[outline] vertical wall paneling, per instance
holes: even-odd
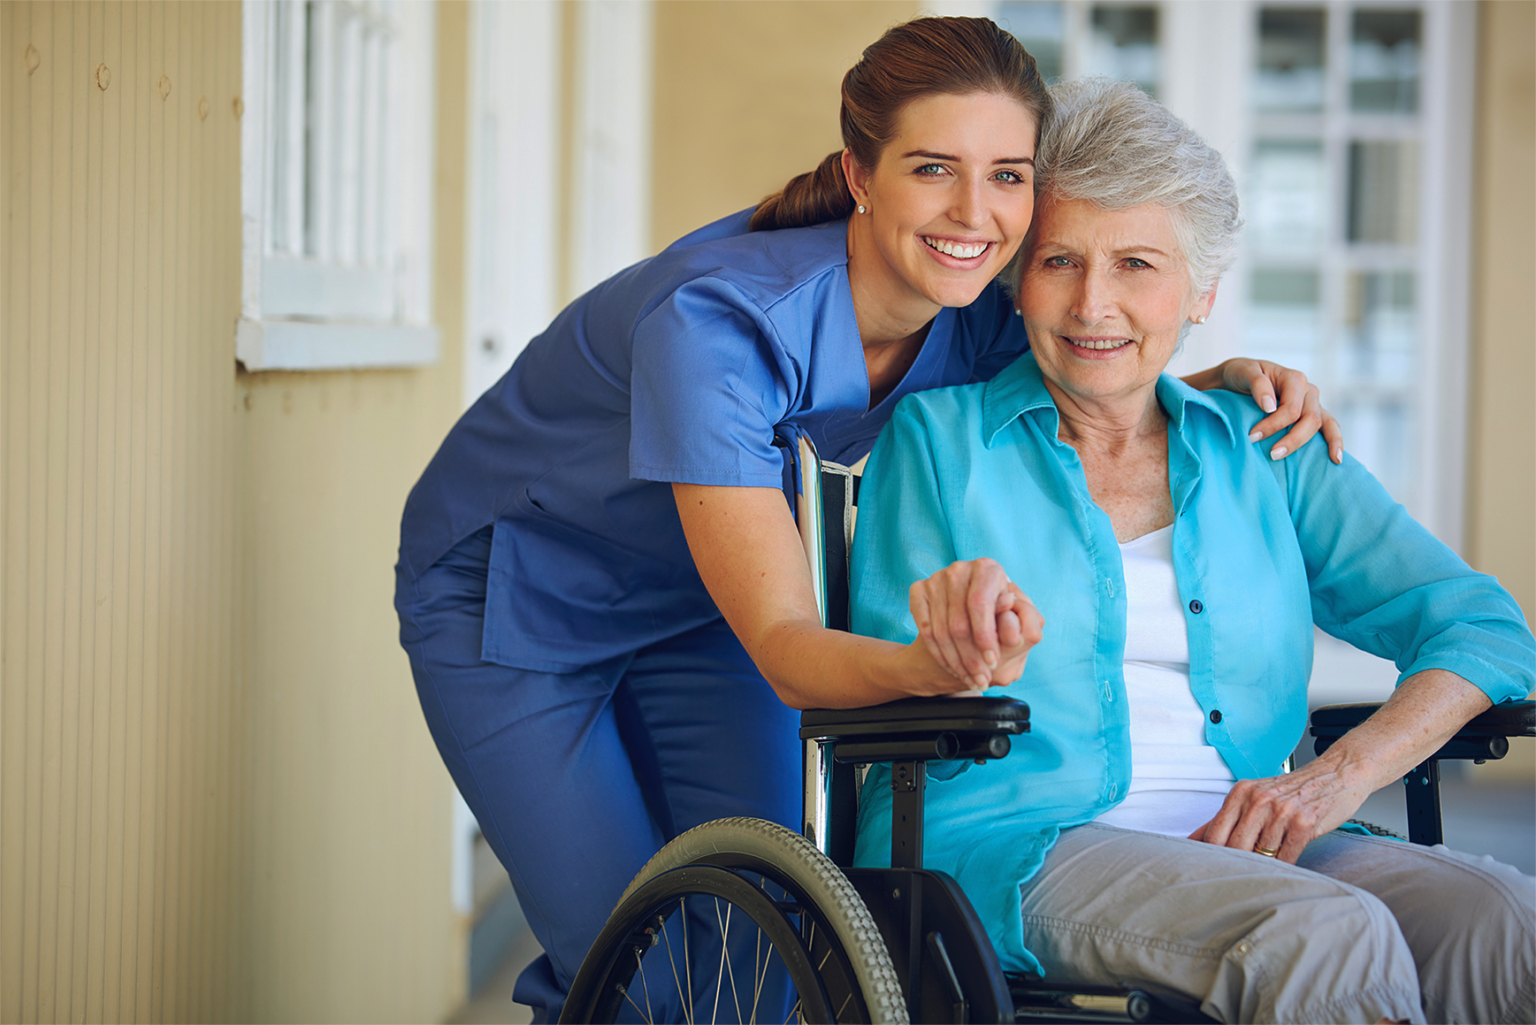
[[[239,9],[236,5],[9,3],[0,6],[4,122],[0,129],[0,221],[6,258],[0,272],[0,388],[5,434],[0,496],[4,558],[0,566],[0,718],[4,728],[0,762],[0,1018],[7,1020],[227,1020],[243,1016],[245,973],[234,960],[241,912],[240,820],[228,808],[245,789],[236,624],[242,617],[233,483],[238,434],[228,334],[238,310],[238,143]]]
[[[0,4],[0,227],[0,547],[0,1023],[431,1022],[448,1014],[462,989],[461,938],[449,894],[449,783],[422,724],[389,602],[399,517],[406,493],[459,408],[462,368],[455,353],[439,370],[256,375],[238,372],[229,341],[240,314],[244,0],[13,0]],[[322,243],[377,264],[390,226],[368,220],[389,169],[357,167]],[[454,130],[453,176],[441,208],[454,213],[450,248],[462,250],[462,131]],[[369,23],[351,16],[338,41],[379,75],[390,54],[369,54]],[[376,152],[382,115],[358,101],[344,130]],[[456,34],[445,76],[463,68],[464,4],[448,4]],[[444,295],[463,295],[461,256],[443,262]],[[413,65],[413,103],[432,104],[436,85]],[[283,221],[284,246],[304,247],[302,218]],[[401,31],[432,39],[428,4]],[[449,115],[461,121],[465,97],[456,88]],[[306,2],[274,5],[303,18]]]

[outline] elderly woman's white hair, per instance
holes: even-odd
[[[1172,113],[1131,84],[1101,77],[1059,84],[1051,89],[1055,110],[1036,157],[1035,188],[1037,197],[1088,201],[1107,209],[1118,210],[1153,203],[1169,209],[1196,296],[1207,292],[1236,259],[1241,221],[1236,186],[1221,155]],[[1015,286],[1033,239],[1031,234],[1004,279]]]

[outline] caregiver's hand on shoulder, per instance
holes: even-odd
[[[1217,815],[1188,838],[1231,848],[1261,853],[1276,852],[1277,859],[1293,864],[1310,841],[1338,827],[1354,815],[1375,787],[1360,773],[1349,773],[1329,759],[1319,759],[1289,774],[1263,779],[1239,781],[1234,785]]]
[[[910,586],[909,603],[922,647],[955,681],[958,689],[981,689],[1009,684],[1021,676],[1029,650],[1041,639],[1044,621],[1041,614],[995,560],[986,558],[955,563]]]
[[[1342,432],[1336,419],[1321,406],[1319,389],[1308,380],[1305,374],[1266,360],[1232,358],[1215,367],[1183,378],[1192,387],[1204,390],[1219,388],[1247,394],[1269,415],[1257,424],[1249,436],[1249,442],[1259,441],[1289,427],[1290,431],[1271,448],[1271,457],[1277,460],[1297,451],[1321,430],[1334,464],[1342,463],[1343,447]]]

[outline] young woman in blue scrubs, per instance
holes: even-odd
[[[582,958],[628,880],[669,838],[701,822],[737,814],[796,824],[800,797],[796,707],[850,707],[1012,681],[1020,667],[998,663],[998,630],[1017,632],[1026,601],[1015,586],[986,607],[966,608],[967,595],[1000,593],[985,567],[945,573],[920,590],[922,644],[901,645],[822,629],[785,492],[784,440],[808,433],[824,457],[850,463],[867,453],[898,399],[913,391],[989,378],[1028,347],[1022,327],[995,281],[1024,238],[1033,210],[1033,153],[1050,104],[1032,60],[1011,36],[986,19],[919,19],[888,31],[844,78],[841,122],[846,147],[757,207],[702,228],[576,299],[454,427],[406,502],[395,599],[425,718],[450,772],[509,874],[545,955],[521,976],[514,997],[553,1021]],[[1300,374],[1242,359],[1204,373],[1195,384],[1243,389],[1273,413],[1260,427],[1266,436],[1291,424],[1294,450],[1324,423],[1314,390]]]

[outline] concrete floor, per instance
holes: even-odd
[[[524,931],[520,939],[513,944],[501,966],[483,987],[480,993],[448,1021],[448,1025],[526,1025],[533,1020],[530,1007],[512,1002],[512,995],[517,977],[526,966],[542,953],[541,947],[530,932]]]

